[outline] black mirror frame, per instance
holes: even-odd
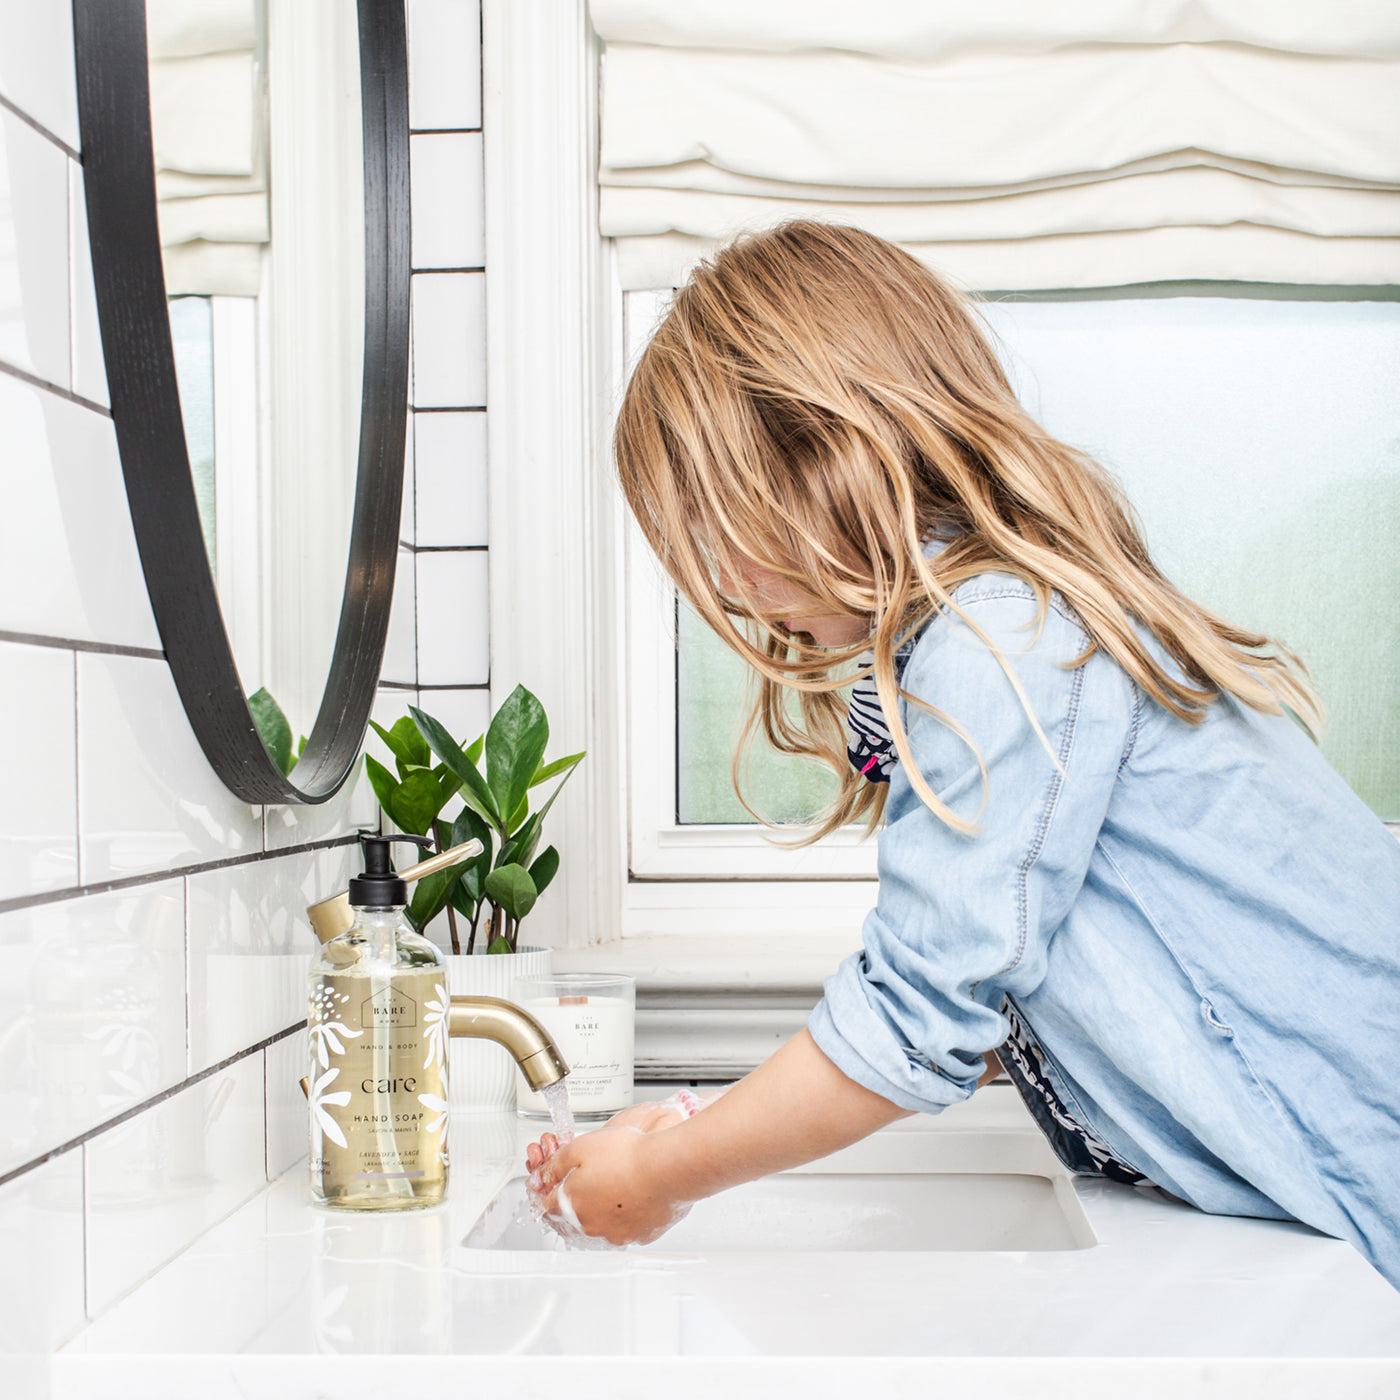
[[[73,0],[81,149],[98,310],[111,407],[140,558],[163,648],[188,719],[209,762],[229,790],[251,804],[324,803],[344,784],[358,755],[379,680],[396,570],[407,422],[410,293],[408,83],[404,0],[358,0],[364,167],[365,255],[365,338],[358,472],[343,602],[327,685],[303,756],[290,777],[281,773],[258,736],[242,687],[204,546],[181,414],[158,233],[149,101],[145,0]]]

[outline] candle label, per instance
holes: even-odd
[[[571,1108],[576,1115],[609,1115],[633,1104],[634,1017],[632,1004],[623,1000],[594,997],[555,997],[526,1000],[522,1005],[550,1034],[571,1069],[565,1083]],[[542,1095],[529,1090],[522,1079],[518,1081],[517,1107],[525,1112],[547,1116],[550,1111]]]

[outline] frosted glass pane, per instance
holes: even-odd
[[[1382,817],[1400,816],[1400,304],[1288,302],[1225,298],[1178,298],[1128,301],[998,304],[985,308],[1018,392],[1029,411],[1057,436],[1088,452],[1116,473],[1138,511],[1158,566],[1192,597],[1244,626],[1277,636],[1303,655],[1330,714],[1323,752]],[[728,789],[729,752],[743,701],[742,667],[693,617],[681,630],[678,714],[682,821],[744,820]],[[768,754],[762,788],[768,800],[800,806],[809,778]]]
[[[750,703],[744,663],[689,608],[681,607],[677,621],[678,739],[677,820],[681,823],[753,823],[735,795],[731,780],[732,756]],[[775,753],[760,736],[749,749],[750,759],[742,785],[748,803],[772,822],[807,821],[830,801],[835,791],[835,777],[825,765]]]

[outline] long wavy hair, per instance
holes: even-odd
[[[1296,656],[1267,637],[1240,629],[1186,598],[1153,564],[1132,511],[1114,480],[1089,457],[1050,436],[1018,403],[971,301],[897,246],[855,228],[799,220],[735,241],[694,271],[651,338],[627,386],[615,435],[615,460],[626,499],[652,549],[684,598],[758,676],[757,694],[733,766],[737,791],[743,751],[759,732],[778,751],[826,761],[838,776],[840,789],[806,841],[857,819],[877,827],[888,788],[859,776],[846,761],[844,696],[862,651],[873,650],[875,683],[905,772],[927,807],[958,831],[976,830],[939,800],[914,763],[896,701],[901,694],[963,735],[956,716],[942,715],[897,686],[894,653],[903,638],[944,608],[956,612],[991,646],[949,596],[961,581],[991,569],[1018,575],[1035,589],[1043,619],[1053,590],[1073,607],[1092,641],[1076,665],[1103,648],[1158,705],[1193,725],[1222,692],[1261,712],[1289,708],[1314,731],[1322,726],[1322,709]],[[751,564],[775,571],[818,598],[828,612],[865,621],[869,639],[847,648],[821,647],[806,633],[790,633],[743,577]],[[1180,677],[1159,664],[1134,625],[1143,623],[1180,668]],[[936,532],[951,540],[930,559],[923,545]],[[997,653],[1024,705],[1013,667]]]

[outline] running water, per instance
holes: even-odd
[[[561,1079],[553,1084],[546,1086],[540,1091],[550,1111],[553,1129],[561,1148],[571,1142],[575,1135],[574,1119],[568,1097],[566,1079]]]

